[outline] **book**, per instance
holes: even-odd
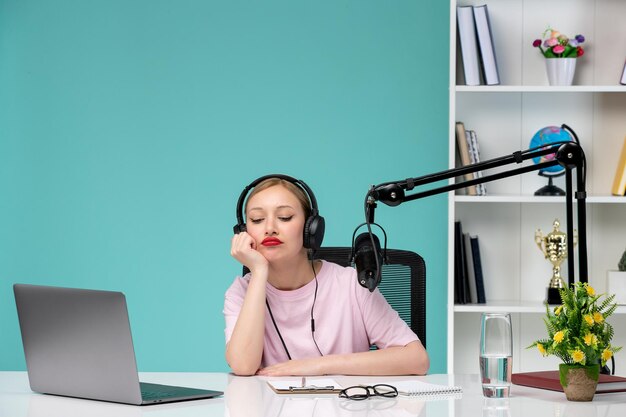
[[[457,150],[461,166],[466,166],[471,164],[471,158],[468,143],[466,139],[466,132],[463,122],[456,122],[456,130]],[[477,190],[475,185],[473,185],[465,188],[467,195],[477,195]],[[463,180],[466,181],[473,179],[474,177],[472,173],[468,173],[463,175]]]
[[[499,85],[500,81],[492,33],[489,17],[487,4],[473,7],[473,11],[476,30],[480,54],[480,60],[483,71],[484,80],[486,85]]]
[[[282,379],[268,380],[267,382],[274,392],[281,394],[300,394],[339,393],[343,388],[338,382],[333,379],[327,378],[316,378],[302,377],[300,378]]]
[[[476,31],[474,19],[473,6],[457,6],[457,22],[459,39],[459,43],[461,50],[464,77],[466,85],[475,86],[481,84],[478,45],[476,35]]]
[[[462,393],[462,388],[458,386],[451,386],[429,383],[417,380],[406,380],[402,381],[390,382],[385,383],[396,387],[400,396],[424,396],[441,395]]]
[[[455,221],[455,261],[454,265],[455,269],[455,302],[461,304],[466,304],[468,297],[466,294],[465,286],[466,281],[465,274],[465,265],[463,245],[463,235],[461,221]]]
[[[467,277],[469,284],[470,302],[474,304],[478,302],[477,295],[477,291],[475,273],[474,269],[472,252],[471,247],[471,242],[469,233],[463,233],[464,241],[465,259],[466,265]]]
[[[472,130],[466,131],[466,139],[468,143],[470,155],[470,159],[472,164],[481,163],[480,152],[476,131]],[[476,184],[476,194],[481,196],[486,195],[486,188],[485,184]],[[475,179],[482,178],[482,171],[477,171],[472,174]]]
[[[473,260],[477,294],[477,301],[480,305],[486,303],[486,299],[484,283],[484,279],[479,244],[479,238],[476,236],[471,236],[470,238]]]
[[[512,384],[563,392],[563,389],[560,383],[559,370],[552,370],[550,371],[545,371],[518,373],[512,374]],[[596,389],[596,393],[626,392],[626,378],[614,375],[600,374],[598,385]]]
[[[626,139],[625,137],[621,152],[618,162],[614,179],[613,185],[611,191],[613,195],[620,196],[624,196],[626,193]]]
[[[625,85],[626,85],[626,62],[625,62],[621,78],[620,83],[620,84]]]

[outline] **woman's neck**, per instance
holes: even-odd
[[[310,261],[305,257],[298,257],[294,262],[286,263],[281,263],[278,265],[274,265],[270,264],[268,282],[277,289],[286,291],[293,290],[303,287],[314,279],[315,275]],[[316,261],[313,261],[317,272],[319,272],[319,267]]]

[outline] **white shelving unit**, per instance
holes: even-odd
[[[545,126],[567,124],[578,134],[587,158],[587,230],[589,265],[589,281],[599,293],[606,290],[606,270],[615,269],[621,253],[626,249],[626,197],[611,196],[610,191],[626,129],[626,86],[618,85],[626,56],[626,26],[622,23],[626,12],[626,0],[451,0],[450,75],[449,168],[455,167],[455,121],[462,121],[466,128],[477,131],[482,160],[486,160],[528,148],[530,140],[536,131]],[[545,233],[551,232],[554,218],[560,219],[565,232],[565,206],[563,197],[535,197],[534,192],[548,181],[534,172],[486,184],[488,195],[481,197],[449,194],[448,303],[448,373],[478,373],[478,342],[481,313],[499,311],[512,312],[514,329],[514,372],[554,369],[559,360],[555,358],[543,358],[534,350],[525,350],[526,346],[547,334],[543,322],[545,293],[551,274],[551,266],[534,243],[535,230],[539,228]],[[456,6],[488,4],[501,83],[497,86],[462,86],[462,66],[457,50]],[[454,305],[454,220],[461,220],[464,232],[479,235],[487,301],[485,305]],[[569,35],[584,34],[585,55],[578,59],[574,86],[552,87],[548,85],[544,59],[532,44],[549,26]],[[626,346],[626,307],[620,307],[610,322],[615,328],[614,344]],[[618,353],[618,373],[625,374],[626,368]],[[564,179],[560,178],[554,183],[564,189]],[[563,262],[563,275],[567,277],[567,262]]]

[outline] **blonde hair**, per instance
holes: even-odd
[[[299,186],[287,180],[275,177],[273,178],[269,178],[256,185],[248,197],[244,208],[244,212],[247,210],[248,202],[253,196],[264,190],[278,185],[282,186],[294,195],[300,203],[305,213],[305,218],[310,217],[312,210],[309,198],[305,191]]]

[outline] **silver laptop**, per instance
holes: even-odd
[[[219,391],[143,383],[139,381],[125,297],[121,292],[104,291],[20,284],[14,284],[14,291],[29,379],[31,389],[36,392],[138,405],[161,403],[214,397],[224,394]]]

